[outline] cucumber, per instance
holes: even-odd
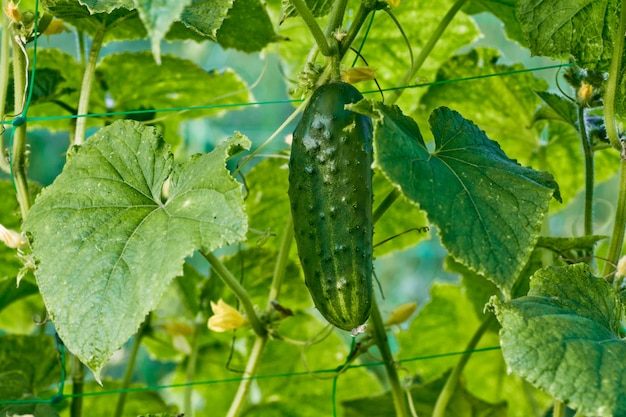
[[[316,307],[328,322],[339,328],[350,331],[365,323],[370,313],[373,295],[372,274],[372,246],[373,232],[372,209],[373,194],[372,187],[372,123],[370,118],[345,109],[346,104],[357,102],[363,98],[357,89],[346,83],[333,82],[319,87],[313,94],[294,133],[289,164],[289,196],[294,224],[294,230],[297,247],[307,286]]]

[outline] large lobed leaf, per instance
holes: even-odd
[[[626,398],[624,391],[626,384],[626,372],[623,359],[626,355],[626,344],[618,335],[622,310],[622,305],[611,285],[603,279],[592,275],[587,264],[577,264],[564,267],[549,267],[539,271],[531,278],[531,288],[527,296],[505,303],[493,298],[492,304],[502,328],[500,335],[503,355],[511,370],[544,391],[586,415],[611,416],[626,416]]]
[[[619,22],[619,0],[520,0],[517,5],[517,13],[530,49],[533,55],[540,55],[561,58],[572,55],[580,66],[590,68],[597,66],[601,69],[608,69],[615,39]]]
[[[66,166],[51,186],[41,191],[23,226],[32,236],[32,249],[39,263],[36,273],[37,281],[51,317],[66,346],[98,375],[104,363],[136,330],[147,313],[155,308],[174,277],[182,274],[183,260],[195,250],[211,251],[223,245],[244,239],[247,223],[239,184],[231,177],[224,164],[231,153],[249,145],[249,141],[240,135],[220,145],[211,154],[197,155],[180,165],[174,165],[172,154],[154,129],[133,121],[118,121],[94,134],[86,144],[71,151]],[[169,197],[162,198],[162,189],[169,178]]]
[[[433,110],[430,120],[436,148],[434,152],[429,151],[415,122],[402,114],[398,108],[371,101],[364,100],[351,108],[369,115],[374,119],[375,163],[406,197],[427,212],[429,220],[438,227],[443,244],[456,259],[490,279],[502,290],[508,293],[527,260],[538,237],[542,221],[553,192],[558,197],[558,188],[549,174],[521,166],[506,156],[497,143],[491,140],[475,125],[456,112],[444,107]]]

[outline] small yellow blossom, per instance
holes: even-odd
[[[411,302],[400,305],[394,309],[387,320],[386,319],[385,325],[389,326],[393,325],[400,324],[408,320],[417,308],[417,302]]]
[[[65,32],[70,32],[70,30],[64,25],[63,20],[59,19],[53,19],[49,24],[43,33],[43,34],[48,36],[53,35],[59,34]]]
[[[387,3],[392,7],[396,7],[400,5],[401,0],[386,0]]]
[[[589,84],[583,81],[577,93],[580,102],[585,103],[587,103],[592,96],[593,94],[593,87]]]
[[[208,319],[208,328],[213,331],[218,332],[223,332],[239,328],[246,323],[246,319],[237,310],[220,299],[216,304],[211,300],[211,307],[214,313],[215,314]]]
[[[13,22],[18,23],[22,21],[22,16],[16,4],[12,1],[10,1],[7,6],[9,6],[3,9],[5,13]]]
[[[26,247],[28,243],[27,239],[21,234],[15,231],[10,229],[6,229],[3,225],[0,224],[0,239],[9,247],[14,249],[18,249]]]
[[[341,77],[344,82],[351,84],[353,84],[364,81],[372,80],[376,78],[376,74],[375,70],[369,67],[354,67],[349,69],[342,72]]]

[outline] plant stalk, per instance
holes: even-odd
[[[240,383],[235,397],[227,414],[227,417],[234,417],[238,416],[241,410],[253,379],[252,378],[255,374],[257,366],[259,362],[268,339],[267,336],[257,336],[245,369],[241,383]]]
[[[588,138],[586,126],[584,118],[585,111],[583,106],[578,105],[578,122],[581,141],[583,150],[583,154],[585,166],[585,192],[584,215],[584,232],[585,236],[589,236],[593,234],[593,206],[594,184],[594,157],[589,138]]]
[[[366,20],[368,15],[373,10],[362,2],[358,9],[350,26],[345,36],[341,42],[340,47],[340,52],[339,54],[341,58],[349,51],[352,44]]]
[[[617,206],[615,214],[614,224],[608,251],[607,256],[607,261],[604,268],[603,275],[609,277],[608,279],[612,282],[613,279],[611,273],[614,272],[615,265],[617,265],[621,253],[624,240],[624,234],[626,223],[626,159],[622,158],[620,161],[620,181],[619,185]]]
[[[565,414],[566,408],[563,402],[559,400],[554,400],[553,410],[552,417],[565,417],[566,413]]]
[[[127,396],[127,390],[130,386],[135,368],[136,359],[140,348],[146,326],[148,322],[149,317],[142,325],[134,338],[124,376],[121,387],[121,391],[118,397],[114,417],[122,417]]]
[[[309,29],[321,53],[325,56],[331,56],[333,52],[327,40],[325,35],[306,4],[304,0],[291,0],[291,2]]]
[[[404,86],[409,85],[423,64],[434,48],[435,45],[441,37],[447,27],[451,22],[457,13],[468,0],[457,0],[442,19],[437,27],[420,52],[416,59],[412,68],[407,71],[398,84],[398,86]],[[391,91],[387,103],[392,104],[396,103],[403,91],[403,89],[395,89],[397,90]]]
[[[192,401],[193,389],[192,382],[195,381],[195,376],[200,344],[200,333],[205,327],[205,322],[200,322],[196,324],[191,346],[192,350],[189,356],[186,370],[185,381],[186,382],[183,401],[183,406],[184,416],[193,417],[194,413]]]
[[[375,296],[372,301],[372,307],[370,317],[370,323],[373,330],[373,335],[375,342],[379,349],[384,363],[391,389],[392,396],[397,417],[411,417],[410,410],[404,390],[400,382],[394,360],[389,347],[387,334],[384,325]]]
[[[341,27],[347,4],[347,0],[335,0],[329,16],[328,24],[325,33],[327,39],[332,38],[337,29]]]
[[[84,365],[74,356],[72,356],[72,400],[70,408],[70,417],[81,417],[82,413],[82,409],[83,399],[82,395],[84,390],[84,382],[85,372]]]
[[[462,356],[449,376],[436,402],[432,417],[444,417],[446,409],[456,389],[464,368],[471,357],[472,353],[471,353],[476,347],[478,343],[493,321],[495,317],[492,313],[484,319],[481,325],[477,330],[465,348],[466,352]]]
[[[11,164],[11,169],[22,216],[23,220],[31,207],[31,199],[26,174],[27,163],[26,144],[26,121],[25,120],[19,125],[14,125]],[[27,84],[26,74],[27,68],[27,59],[21,45],[17,39],[12,39],[13,58],[14,92],[14,108],[16,113],[19,114],[24,110]]]
[[[93,84],[96,66],[106,31],[106,28],[103,24],[96,33],[93,39],[87,62],[83,76],[77,112],[76,132],[74,138],[74,144],[79,145],[83,143],[85,139],[86,133],[87,116],[89,109],[89,105],[91,89]]]
[[[268,301],[266,309],[269,312],[272,308],[272,302],[278,298],[286,270],[289,259],[289,254],[293,240],[294,235],[293,220],[290,215],[285,227],[274,272],[273,278],[268,297]]]
[[[620,19],[618,28],[613,45],[613,55],[611,60],[605,92],[603,99],[604,106],[603,109],[607,135],[613,148],[622,152],[622,158],[624,158],[622,147],[617,129],[615,105],[615,99],[618,87],[619,79],[621,75],[621,63],[624,46],[624,34],[626,31],[626,2],[622,2],[621,7]]]
[[[213,253],[202,253],[216,273],[221,277],[224,282],[233,292],[240,302],[246,313],[248,319],[254,331],[258,336],[263,337],[267,334],[267,330],[261,322],[256,312],[249,296],[246,290],[232,274],[219,260]]]
[[[379,205],[375,210],[372,216],[373,218],[373,223],[376,223],[382,216],[393,204],[401,195],[400,189],[394,188],[385,198]]]
[[[10,60],[9,53],[10,44],[9,21],[8,17],[2,12],[0,19],[1,23],[0,46],[0,121],[4,122],[6,108],[5,108],[8,89],[9,73],[9,64]],[[3,135],[0,133],[0,170],[10,175],[10,169],[9,161],[5,158],[5,151],[3,139]],[[2,0],[3,9],[7,7],[7,0]]]

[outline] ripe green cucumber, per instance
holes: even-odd
[[[363,98],[357,89],[345,82],[324,84],[314,92],[294,133],[289,164],[289,195],[298,252],[304,273],[305,281],[317,309],[334,326],[350,331],[365,323],[370,313],[373,295],[372,274],[372,244],[373,232],[372,209],[372,124],[370,118],[345,109],[346,104],[355,103]]]

